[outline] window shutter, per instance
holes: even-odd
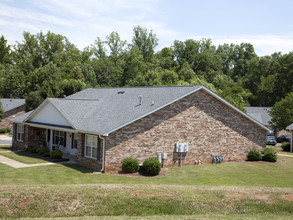
[[[63,144],[65,144],[62,146],[66,147],[66,132],[64,132],[64,140]]]
[[[53,140],[53,144],[55,144],[55,130],[53,130],[53,138],[52,136]]]
[[[14,128],[14,139],[17,140],[17,124],[15,123],[13,124]]]
[[[81,156],[84,157],[84,153],[85,143],[85,134],[81,134]]]
[[[24,135],[23,140],[24,144],[25,142],[25,138],[26,130],[25,132],[26,127],[27,126],[23,125],[23,137]]]
[[[101,144],[101,140],[98,136],[97,145],[97,160],[100,161],[100,148]]]
[[[72,133],[71,140],[71,147],[73,150],[74,146],[74,133]]]

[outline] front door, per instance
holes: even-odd
[[[66,153],[77,156],[77,134],[71,133],[67,133],[66,138],[67,138],[66,141]]]

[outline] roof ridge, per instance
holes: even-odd
[[[172,88],[176,87],[174,88],[180,87],[178,88],[187,87],[199,87],[203,85],[176,85],[172,86],[140,86],[124,87],[108,87],[92,88],[88,88],[84,90],[91,89],[126,89],[141,88]],[[81,91],[83,91],[82,89]]]

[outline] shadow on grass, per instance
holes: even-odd
[[[0,152],[3,151],[13,151],[13,149],[9,146],[0,146]]]
[[[70,160],[65,158],[57,159],[52,158],[48,157],[45,157],[40,155],[36,153],[32,153],[27,151],[15,151],[14,153],[21,156],[25,157],[30,158],[40,159],[48,162],[62,162]]]
[[[69,168],[73,169],[82,173],[91,173],[95,172],[95,170],[85,167],[82,166],[77,164],[71,163],[67,163],[65,164],[60,164],[62,165]]]

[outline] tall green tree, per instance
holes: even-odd
[[[132,41],[133,46],[137,46],[140,51],[141,51],[145,61],[146,61],[150,62],[154,55],[154,50],[155,48],[158,44],[158,39],[154,33],[153,34],[152,29],[149,33],[148,30],[139,26],[135,26],[133,30],[134,34]]]
[[[286,97],[282,99],[278,102],[276,102],[269,112],[272,118],[270,122],[270,124],[273,128],[281,130],[285,129],[288,126],[293,123],[293,92],[290,92]]]
[[[4,37],[3,34],[0,39],[0,64],[6,64],[10,63],[10,47],[11,46],[7,45],[7,41]]]

